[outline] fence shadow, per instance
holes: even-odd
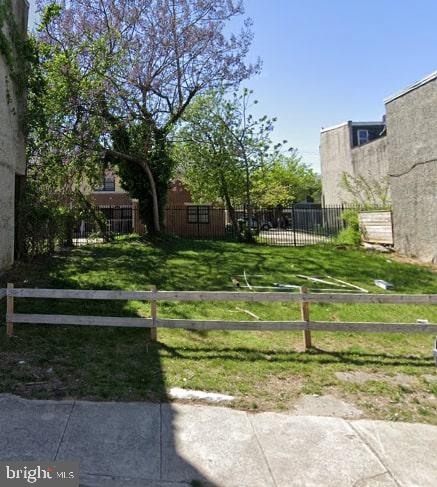
[[[182,359],[210,360],[214,360],[218,359],[245,362],[261,362],[276,363],[299,362],[305,364],[339,364],[363,366],[371,366],[378,365],[420,367],[428,368],[434,364],[434,360],[431,354],[429,358],[425,357],[379,352],[372,353],[364,352],[341,352],[331,351],[314,347],[305,352],[289,351],[279,351],[265,349],[261,350],[241,347],[230,348],[198,347],[184,347],[180,349],[166,345],[164,346],[160,344],[160,347],[172,356]]]
[[[213,487],[217,484],[201,471],[202,465],[196,465],[180,454],[176,430],[181,427],[177,410],[172,406],[166,390],[165,377],[160,356],[162,348],[171,353],[171,348],[149,342],[146,330],[101,329],[76,327],[15,325],[14,339],[6,338],[3,316],[1,312],[0,333],[0,366],[3,372],[0,378],[0,392],[7,392],[26,399],[56,399],[55,407],[63,408],[64,400],[78,400],[77,408],[73,409],[55,457],[49,459],[80,461],[83,478],[82,487],[103,487],[110,481],[112,485],[122,486],[157,485],[182,482],[203,487]],[[41,424],[41,414],[47,414],[42,403],[32,401],[28,403],[18,400],[11,429],[2,427],[2,444],[0,454],[1,460],[41,460],[46,447],[37,433],[33,434],[33,424]],[[8,424],[10,412],[0,410],[0,425]],[[150,451],[151,445],[144,443],[151,436],[157,451]],[[151,469],[156,473],[152,477],[146,477]],[[150,466],[157,457],[160,465]],[[12,449],[6,447],[13,444],[22,446]]]

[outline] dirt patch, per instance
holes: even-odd
[[[370,373],[358,371],[359,372],[336,372],[335,374],[336,378],[343,381],[350,382],[356,384],[364,384],[369,381],[376,381],[381,380],[381,374],[374,373]]]
[[[313,395],[304,395],[297,400],[294,406],[294,414],[302,416],[322,416],[337,417],[349,419],[354,418],[358,418],[362,416],[362,411],[352,404],[344,401],[332,395],[325,395],[321,396]]]
[[[421,261],[416,258],[408,257],[397,253],[393,253],[392,255],[391,253],[390,259],[403,264],[409,264],[416,265],[427,268],[434,272],[437,272],[437,264],[429,263]]]
[[[395,385],[408,386],[414,386],[418,385],[419,382],[417,378],[406,374],[399,373],[394,376],[385,376],[385,380],[390,383]]]
[[[437,384],[437,374],[426,374],[422,376],[425,380],[427,382],[431,384]]]
[[[56,399],[63,399],[66,395],[66,387],[63,382],[55,378],[49,381],[29,382],[20,384],[19,382],[14,386],[13,391],[16,395],[27,398],[31,397],[35,397],[37,395],[44,397]]]
[[[300,394],[305,382],[303,378],[299,376],[284,377],[271,375],[265,381],[258,384],[255,391],[246,395],[236,395],[234,407],[252,411],[286,411],[290,410]]]
[[[369,381],[380,381],[388,383],[393,385],[410,386],[414,386],[418,385],[418,378],[404,374],[399,373],[393,376],[389,376],[384,374],[378,373],[371,373],[358,371],[356,372],[338,372],[334,374],[338,379],[344,381],[362,385]]]

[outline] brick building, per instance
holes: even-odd
[[[206,204],[200,205],[193,203],[190,192],[185,188],[181,180],[177,179],[172,182],[168,192],[164,218],[165,230],[170,234],[182,237],[195,237],[224,236],[226,229],[226,213],[221,209],[214,209],[212,205]],[[109,169],[105,174],[102,186],[90,193],[90,198],[108,218],[111,230],[117,233],[144,233],[144,226],[139,220],[138,201],[130,198],[129,194],[122,189],[119,177]]]

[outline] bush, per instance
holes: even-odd
[[[90,222],[95,233],[88,236],[91,238],[102,238],[106,241],[112,241],[115,237],[108,229],[106,216],[81,195],[74,200],[67,198],[63,201],[55,196],[43,194],[34,180],[28,180],[21,198],[16,201],[15,235],[15,254],[17,260],[32,259],[40,255],[52,253],[61,246],[73,246],[73,240],[82,221]]]
[[[17,259],[31,259],[39,255],[53,252],[59,242],[63,241],[67,238],[70,219],[69,214],[59,207],[51,207],[39,201],[34,193],[28,191],[19,206],[19,216],[16,221],[16,246],[15,250]]]
[[[359,224],[358,209],[347,209],[342,214],[342,218],[345,222],[346,228],[341,231],[337,237],[336,242],[338,244],[352,246],[356,246],[360,245],[361,241],[361,236]]]

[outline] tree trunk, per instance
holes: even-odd
[[[70,214],[66,217],[65,228],[65,239],[63,244],[67,247],[73,247],[74,222],[74,217]]]
[[[248,222],[248,226],[246,238],[247,242],[252,243],[254,239],[252,232],[252,226],[253,216],[251,199],[250,188],[250,178],[249,165],[246,157],[244,157],[245,161],[246,171],[246,200],[247,208]]]
[[[234,231],[234,233],[239,240],[241,239],[241,235],[240,230],[236,216],[236,213],[234,208],[231,202],[228,192],[224,189],[223,191],[224,201],[225,199],[225,204],[229,212],[230,217],[231,221]]]
[[[154,229],[154,233],[160,233],[161,229],[160,223],[159,206],[157,193],[156,184],[152,173],[149,166],[146,161],[143,161],[143,167],[145,171],[148,178],[151,190],[152,198],[153,215]]]
[[[153,217],[153,233],[160,233],[161,229],[160,221],[159,208],[159,204],[156,185],[154,177],[152,172],[146,160],[138,157],[123,153],[113,149],[107,149],[106,154],[116,159],[123,159],[127,161],[132,162],[140,166],[145,172],[149,182],[152,197]]]

